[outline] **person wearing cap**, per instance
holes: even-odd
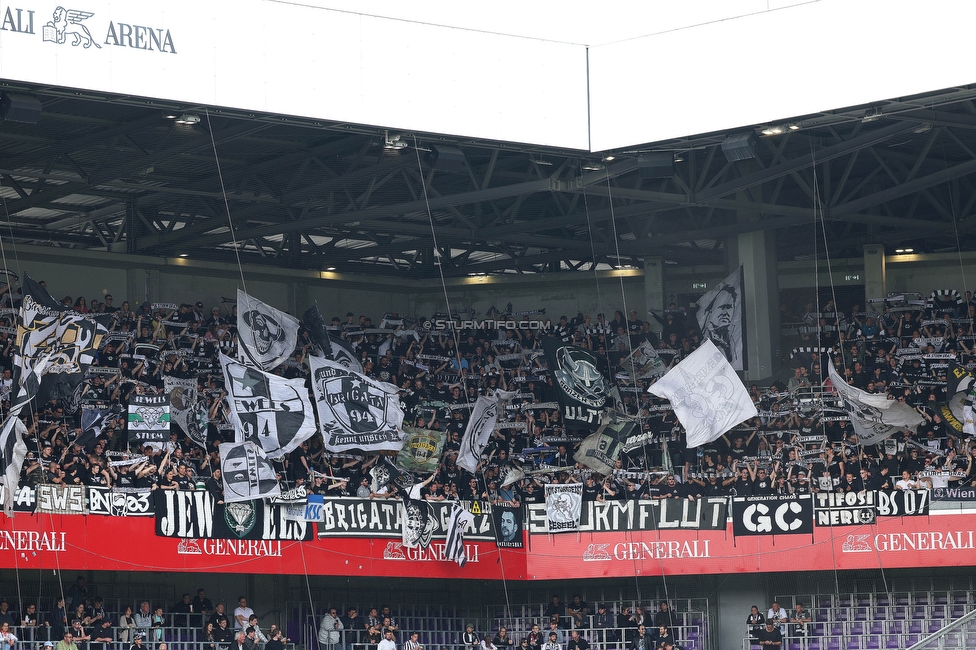
[[[462,636],[462,644],[469,650],[480,650],[480,640],[478,636],[474,631],[473,625],[467,624],[465,628],[465,631]]]
[[[602,631],[596,639],[608,642],[612,642],[619,641],[619,636],[614,628],[614,617],[607,607],[606,603],[598,603],[597,610],[593,617],[593,629]]]
[[[42,649],[52,648],[53,649],[55,647],[54,643],[50,641],[47,641],[42,644]]]

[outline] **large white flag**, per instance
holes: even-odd
[[[717,286],[698,299],[699,308],[696,317],[704,339],[711,340],[721,351],[735,370],[744,370],[743,303],[743,267],[741,266]]]
[[[491,396],[479,396],[476,401],[461,441],[461,447],[456,461],[457,465],[475,474],[482,453],[486,446],[497,422],[499,401],[512,399],[517,392],[496,390]]]
[[[397,387],[389,383],[376,381],[351,370],[338,362],[311,356],[309,360],[312,377],[312,386],[326,450],[334,453],[357,449],[367,452],[388,451],[399,451],[403,444],[402,420],[404,415],[401,407]]]
[[[683,360],[661,379],[649,387],[648,392],[669,400],[679,421],[685,429],[688,448],[696,447],[715,440],[736,425],[759,414],[746,389],[723,353],[710,340],[706,340],[700,347]]]
[[[237,442],[252,440],[271,458],[278,458],[289,453],[314,434],[316,430],[313,411],[303,379],[285,379],[239,363],[221,353],[220,357],[225,379],[225,385]]]
[[[247,363],[266,369],[271,369],[279,365],[289,357],[296,347],[299,324],[298,319],[276,309],[238,289],[237,295],[239,344],[239,358]]]
[[[281,491],[274,468],[259,446],[250,441],[235,443],[223,443],[219,445],[224,498],[225,503],[255,500],[280,495]]]
[[[857,434],[859,443],[863,445],[872,445],[903,429],[913,429],[923,422],[923,417],[912,407],[887,398],[885,394],[872,394],[849,385],[837,372],[832,362],[829,360],[829,375],[833,386],[844,401],[844,408],[850,416],[853,427]]]

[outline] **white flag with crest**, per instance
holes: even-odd
[[[239,343],[239,358],[246,363],[268,370],[277,366],[290,357],[296,346],[299,326],[299,319],[276,309],[238,289],[237,295]]]
[[[829,374],[832,385],[844,401],[844,408],[848,413],[860,444],[865,445],[875,444],[896,432],[906,429],[913,429],[923,422],[923,416],[910,406],[889,399],[883,394],[872,394],[849,385],[838,373],[830,360],[829,365]]]
[[[661,379],[649,387],[648,392],[669,400],[679,421],[686,430],[687,448],[693,448],[715,440],[736,425],[746,420],[757,416],[758,412],[747,391],[723,352],[716,347],[710,340],[706,340],[700,347],[683,360]]]

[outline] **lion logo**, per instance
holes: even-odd
[[[610,545],[608,544],[589,544],[588,547],[582,556],[582,561],[602,561],[611,560],[612,558],[608,550]]]
[[[66,43],[69,33],[73,38],[71,46],[81,46],[87,49],[93,45],[98,49],[102,49],[100,45],[94,41],[88,29],[82,22],[93,16],[92,12],[66,9],[62,6],[58,6],[53,13],[53,21],[46,23],[43,29],[43,40],[60,44]]]
[[[870,552],[873,550],[868,540],[869,535],[865,534],[857,534],[859,535],[850,534],[842,545],[842,552],[846,553],[851,552]]]
[[[384,559],[391,560],[405,560],[406,558],[403,548],[402,543],[398,542],[393,542],[389,542],[384,550]]]

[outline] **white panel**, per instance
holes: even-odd
[[[592,148],[597,151],[744,126],[976,82],[976,71],[971,64],[970,27],[976,20],[976,3],[966,0],[934,0],[923,4],[882,0],[822,0],[818,2],[590,49]],[[634,70],[647,73],[636,79]]]
[[[392,20],[287,3],[258,0],[165,3],[158,0],[84,0],[66,5],[92,14],[69,26],[69,30],[89,30],[96,44],[86,49],[72,44],[72,34],[61,44],[43,41],[42,24],[52,20],[53,3],[36,0],[14,1],[25,17],[34,12],[33,34],[0,30],[0,78],[209,105],[483,138],[587,149],[586,54],[582,46]],[[121,24],[169,30],[177,53],[163,53],[105,43],[111,26],[120,34]]]

